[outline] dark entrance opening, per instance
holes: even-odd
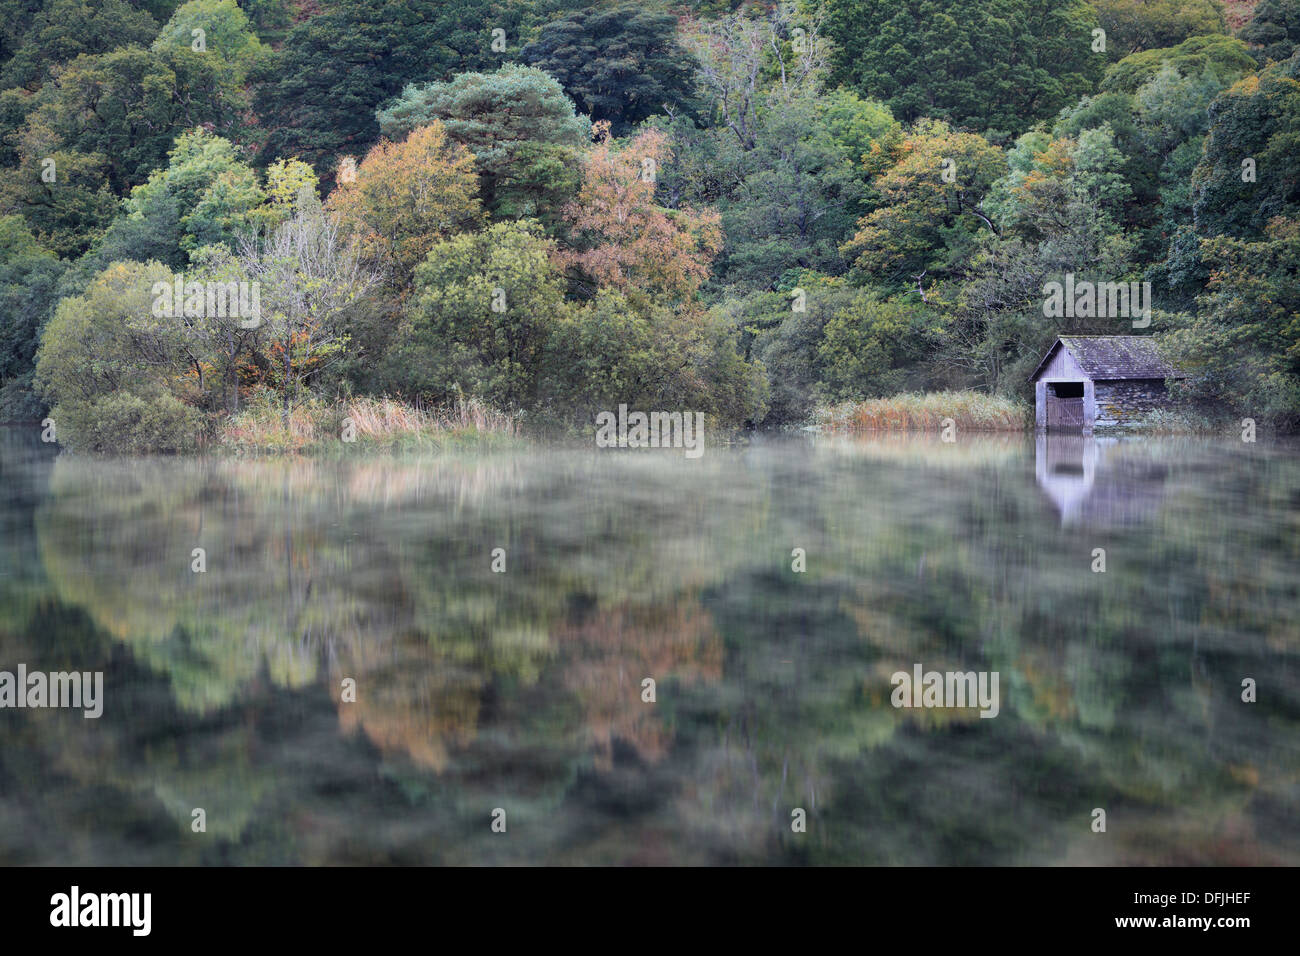
[[[1082,430],[1084,426],[1084,382],[1054,382],[1048,384],[1048,393],[1046,397],[1047,427],[1052,430]]]

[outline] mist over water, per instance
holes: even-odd
[[[1300,853],[1300,447],[1261,443],[1000,437],[763,440],[686,459],[679,451],[553,448],[422,458],[326,460],[109,459],[57,456],[27,434],[0,430],[0,669],[104,671],[103,717],[56,709],[0,709],[0,864],[424,863],[1292,864]],[[924,669],[999,673],[999,714],[890,706],[891,673]],[[1091,832],[1093,808],[1106,809],[1107,833]],[[1258,682],[1258,702],[1241,702],[1244,678]],[[807,811],[807,833],[791,832],[793,809]],[[507,833],[491,832],[493,809],[506,810]],[[207,832],[191,831],[193,809],[204,808]],[[806,571],[792,572],[794,548],[806,553]],[[655,680],[655,702],[642,701],[644,678]],[[356,702],[341,699],[347,678],[356,681]]]

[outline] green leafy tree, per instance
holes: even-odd
[[[1212,72],[1229,83],[1255,71],[1257,65],[1246,44],[1239,38],[1219,35],[1193,36],[1175,46],[1143,50],[1130,54],[1108,68],[1101,84],[1102,90],[1132,93],[1155,77],[1167,65],[1184,77]]]
[[[271,51],[258,39],[248,16],[234,0],[189,0],[176,9],[153,44],[153,49],[192,49],[201,40],[206,52],[219,60],[233,84],[242,84],[248,75],[267,59]]]
[[[238,129],[238,115],[244,104],[242,93],[223,78],[216,59],[185,49],[148,50],[130,45],[102,55],[77,57],[36,95],[36,105],[18,136],[23,172],[39,176],[42,159],[60,150],[102,159],[107,185],[118,195],[146,180],[151,171],[162,166],[176,136],[201,125],[223,134]]]
[[[540,70],[511,64],[493,73],[463,73],[447,82],[408,86],[400,97],[377,113],[381,134],[391,140],[403,140],[412,130],[438,120],[451,138],[473,152],[484,205],[490,210],[510,218],[535,217],[545,211],[554,214],[578,189],[577,150],[591,140],[590,120],[575,114],[574,107],[557,81]]]
[[[1196,312],[1168,337],[1165,347],[1189,376],[1179,389],[1179,396],[1214,415],[1239,414],[1289,430],[1300,424],[1300,221],[1275,219],[1259,241],[1222,237],[1201,241],[1201,258],[1210,273],[1206,291],[1198,301]]]
[[[1223,8],[1216,0],[1093,0],[1101,27],[1106,31],[1107,53],[1113,59],[1119,59],[1136,52],[1174,46],[1191,37],[1226,33],[1226,26]]]
[[[1296,0],[1263,0],[1255,8],[1250,20],[1239,33],[1240,38],[1256,50],[1262,63],[1272,60],[1281,61],[1289,58],[1300,43],[1300,2]]]
[[[543,26],[537,39],[524,46],[520,55],[525,62],[557,78],[580,111],[597,120],[609,120],[615,135],[622,135],[648,116],[689,105],[693,92],[693,77],[689,57],[676,39],[676,21],[669,13],[634,3],[580,10]]]
[[[322,172],[333,171],[343,155],[362,155],[379,137],[376,108],[399,95],[408,83],[445,80],[465,70],[488,70],[499,66],[506,53],[492,51],[492,29],[501,29],[515,43],[528,12],[523,3],[495,0],[463,0],[454,5],[436,0],[340,0],[321,13],[294,26],[274,62],[268,66],[255,104],[258,115],[269,132],[261,154],[266,157],[296,156]]]
[[[590,424],[598,412],[616,409],[623,402],[631,408],[701,412],[709,416],[710,426],[734,427],[759,421],[765,415],[767,390],[762,366],[745,360],[738,348],[736,328],[724,312],[685,306],[671,307],[651,297],[609,288],[600,290],[593,299],[566,311],[558,322],[546,351],[545,408],[571,422]]]
[[[204,357],[185,322],[153,315],[154,285],[172,283],[171,272],[159,264],[122,263],[109,266],[81,295],[62,300],[45,330],[37,358],[35,381],[51,408],[59,442],[77,450],[127,452],[194,450],[202,435],[205,421],[196,404],[203,390]]]
[[[55,149],[40,156],[33,155],[16,170],[8,171],[0,181],[0,212],[22,215],[37,240],[62,258],[80,256],[109,225],[119,204],[107,181],[110,162],[101,154],[85,154],[69,150]],[[55,177],[52,181],[42,176],[47,170]]]
[[[0,88],[19,87],[34,91],[51,78],[57,67],[82,55],[104,54],[123,46],[148,44],[157,35],[158,23],[150,13],[122,0],[45,0],[39,4],[27,3],[18,9],[2,11],[15,19],[8,21],[15,30],[12,49],[7,52],[0,50]]]
[[[834,43],[832,80],[851,86],[863,96],[884,100],[897,118],[907,123],[924,116],[978,129],[1017,133],[1093,89],[1105,57],[1092,51],[1092,31],[1099,24],[1092,6],[1079,0],[827,0],[826,32]]]
[[[919,357],[920,346],[925,342],[925,309],[914,302],[880,301],[860,294],[825,323],[818,349],[822,392],[832,400],[859,400],[893,394],[905,389],[910,369]]]
[[[542,351],[563,308],[564,281],[553,261],[555,247],[534,222],[497,222],[481,232],[458,235],[434,245],[415,275],[417,297],[409,340],[402,349],[397,362],[410,370],[407,388],[442,402],[459,393],[476,396],[498,407],[516,410],[535,406]]]
[[[34,420],[40,417],[45,408],[31,388],[34,362],[41,332],[56,300],[55,287],[64,265],[34,239],[21,216],[0,216],[0,420]]]
[[[1300,178],[1296,174],[1295,157],[1300,154],[1300,59],[1292,58],[1237,82],[1214,100],[1209,109],[1210,123],[1203,155],[1193,174],[1192,185],[1196,230],[1203,236],[1227,235],[1243,238],[1260,238],[1271,218],[1294,216],[1300,201]]]

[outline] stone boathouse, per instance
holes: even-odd
[[[1134,424],[1150,412],[1164,406],[1167,401],[1166,380],[1184,377],[1159,356],[1152,338],[1145,336],[1071,336],[1058,338],[1030,378],[1035,386],[1035,427],[1040,430],[1091,433],[1094,429],[1121,428]]]

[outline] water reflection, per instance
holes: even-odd
[[[1035,473],[1037,482],[1053,503],[1063,526],[1113,527],[1139,525],[1151,519],[1160,510],[1169,468],[1159,460],[1161,445],[1141,438],[1096,438],[1091,435],[1039,432],[1035,439]]]
[[[1172,444],[1048,447],[1006,437],[995,440],[759,443],[689,461],[668,454],[557,450],[358,462],[51,459],[47,449],[9,443],[0,462],[0,665],[105,670],[106,715],[90,722],[56,711],[0,711],[0,862],[366,863],[973,863],[1300,862],[1296,571],[1300,461],[1292,451]],[[918,662],[935,669],[999,670],[1001,715],[891,708],[889,674]],[[493,807],[508,808],[511,840],[494,839],[487,824]],[[1103,840],[1088,828],[1092,807],[1107,806],[1111,829]],[[1261,680],[1259,704],[1239,702],[1242,676]],[[208,839],[192,839],[190,809],[206,808]],[[1089,572],[1091,547],[1109,549],[1108,574]],[[791,808],[809,811],[808,833],[790,833]],[[1059,503],[1063,523],[1044,519],[1043,491]],[[791,571],[793,549],[805,550],[807,571]],[[343,679],[356,680],[357,702],[342,700]],[[496,547],[506,549],[505,574],[490,567]],[[205,549],[206,572],[191,571],[195,547]],[[656,702],[642,700],[644,679],[656,681]]]

